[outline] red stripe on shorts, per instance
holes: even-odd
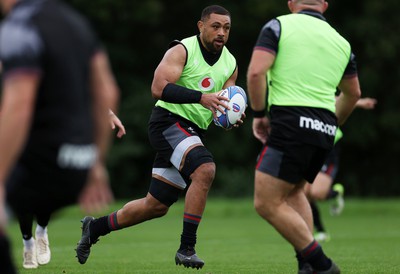
[[[266,145],[265,147],[260,155],[260,156],[257,163],[256,168],[257,170],[261,164],[263,158],[266,153],[266,152],[268,148]]]
[[[179,129],[184,133],[186,134],[184,135],[190,136],[192,135],[188,133],[185,129],[180,126],[179,122],[176,123],[176,124]]]

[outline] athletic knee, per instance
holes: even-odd
[[[259,199],[255,198],[254,201],[254,207],[256,211],[260,216],[264,217],[265,213],[264,214],[265,209],[264,209],[265,207],[263,202]]]
[[[274,213],[276,212],[274,207],[269,203],[262,199],[255,197],[254,202],[254,207],[257,213],[262,217],[267,220],[273,217]]]
[[[197,179],[197,177],[205,177],[201,179],[208,179],[208,181],[213,181],[215,174],[215,166],[212,154],[203,146],[197,146],[190,150],[186,155],[182,169],[180,171],[186,179],[190,178],[192,180]]]
[[[215,177],[216,169],[216,167],[214,163],[205,163],[200,166],[192,173],[191,178],[192,182],[194,181],[199,182],[203,182],[205,186],[211,186],[212,183]]]

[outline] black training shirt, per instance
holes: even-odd
[[[90,63],[93,56],[101,48],[96,37],[82,16],[78,14],[59,0],[20,0],[4,20],[0,30],[0,58],[3,68],[3,79],[15,73],[35,73],[40,75],[40,80],[32,126],[29,138],[28,144],[33,145],[39,143],[44,143],[58,145],[62,143],[87,144],[93,142],[93,124],[91,112],[90,75]]]

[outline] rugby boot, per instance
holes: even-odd
[[[82,224],[82,235],[80,240],[77,245],[76,252],[76,257],[77,257],[80,264],[85,264],[90,254],[90,249],[92,245],[96,243],[99,239],[92,240],[90,236],[90,224],[95,218],[90,216],[86,216],[81,220]]]
[[[199,258],[196,254],[196,252],[193,247],[189,247],[185,249],[179,249],[176,254],[175,259],[176,265],[182,265],[187,268],[194,268],[199,269],[203,267],[204,263],[204,261]]]

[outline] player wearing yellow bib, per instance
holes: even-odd
[[[215,165],[212,155],[203,145],[202,139],[217,109],[221,111],[227,106],[223,96],[217,96],[221,90],[229,86],[235,85],[237,74],[236,60],[225,46],[229,35],[231,24],[230,13],[223,7],[214,5],[204,8],[198,26],[200,34],[182,40],[173,42],[155,71],[152,86],[152,96],[158,100],[149,121],[149,140],[157,152],[153,166],[151,184],[146,197],[129,202],[121,209],[107,216],[96,219],[92,217],[84,217],[82,237],[77,248],[77,255],[80,263],[85,263],[89,255],[91,245],[97,241],[98,237],[119,229],[135,225],[145,221],[165,215],[171,205],[177,201],[181,192],[187,188],[183,220],[183,230],[181,236],[181,242],[175,257],[175,263],[198,269],[204,266],[204,261],[197,256],[195,249],[197,238],[197,231],[206,203],[207,195],[215,175]]]
[[[335,263],[325,255],[320,245],[314,240],[312,231],[313,227],[310,206],[304,192],[304,187],[307,182],[313,182],[323,163],[328,152],[332,149],[337,127],[347,119],[360,95],[360,90],[355,63],[349,43],[330,26],[322,15],[329,5],[325,0],[291,0],[288,4],[291,14],[278,17],[270,21],[262,28],[252,55],[247,75],[249,98],[254,111],[253,128],[254,136],[264,144],[256,165],[255,180],[255,195],[254,202],[256,210],[261,217],[269,222],[295,249],[299,264],[299,273],[321,273],[328,274],[341,272]],[[342,92],[335,104],[335,95],[338,85]],[[265,115],[265,106],[268,101],[269,119]],[[268,100],[266,94],[268,86]]]
[[[206,52],[204,47],[201,47],[200,36],[196,35],[179,41],[174,41],[171,46],[181,44],[189,54],[188,54],[185,66],[179,79],[174,83],[168,83],[164,90],[175,92],[175,89],[190,89],[199,96],[202,94],[211,94],[219,91],[224,87],[226,82],[233,74],[236,70],[236,60],[226,47],[223,47],[221,53],[216,56]],[[166,98],[164,93],[165,102],[162,97],[161,100],[157,101],[156,106],[160,107],[168,111],[194,123],[202,130],[206,130],[211,122],[213,117],[212,112],[201,104],[197,103],[186,103],[182,104],[172,102],[182,95],[174,95],[172,99]],[[218,60],[215,64],[213,59]],[[212,58],[203,57],[207,55]]]

